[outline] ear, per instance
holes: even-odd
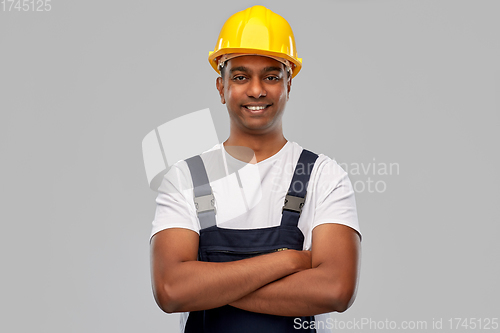
[[[224,104],[226,103],[224,96],[224,82],[221,77],[218,77],[216,80],[216,87],[219,93],[221,99],[221,103]]]
[[[292,80],[291,75],[287,81],[287,101],[288,101],[291,89]]]

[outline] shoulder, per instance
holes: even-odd
[[[317,172],[319,176],[323,177],[327,177],[331,179],[336,179],[340,180],[349,177],[347,173],[337,162],[337,161],[323,154],[319,154],[317,162],[318,166]]]

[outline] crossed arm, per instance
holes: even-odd
[[[305,316],[334,311],[343,312],[352,304],[355,298],[359,267],[360,243],[358,234],[352,228],[338,224],[321,224],[313,230],[311,251],[300,251],[290,250],[277,252],[233,262],[217,263],[197,261],[198,244],[199,238],[198,234],[188,229],[174,228],[161,231],[153,236],[151,247],[151,260],[153,292],[157,303],[162,310],[169,313],[201,310],[213,308],[228,304],[249,311],[286,316]]]

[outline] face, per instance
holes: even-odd
[[[264,134],[273,131],[281,131],[281,121],[291,87],[291,81],[288,77],[283,64],[271,58],[253,55],[237,57],[229,60],[225,65],[224,78],[217,78],[217,87],[223,104],[227,105],[232,128],[250,134]]]

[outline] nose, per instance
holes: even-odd
[[[247,92],[247,96],[256,98],[265,97],[267,93],[264,86],[263,82],[259,79],[253,79],[249,81]]]

